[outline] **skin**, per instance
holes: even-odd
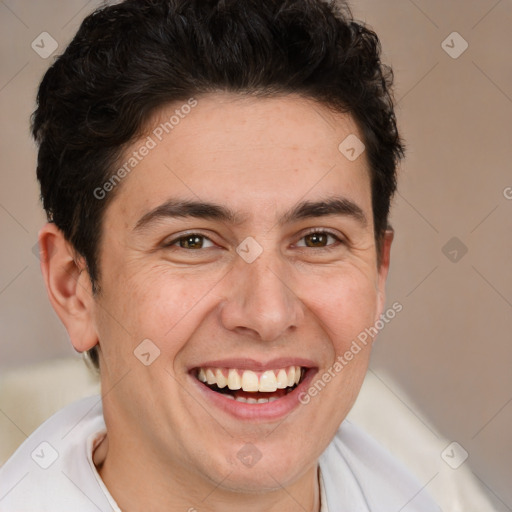
[[[317,103],[294,95],[262,99],[222,93],[198,97],[198,105],[124,178],[105,214],[99,258],[101,294],[93,297],[87,270],[52,223],[41,230],[42,268],[51,302],[64,323],[78,352],[99,344],[104,411],[108,435],[94,456],[101,476],[122,510],[133,510],[262,511],[319,510],[317,461],[354,403],[366,371],[371,348],[363,349],[309,404],[299,406],[278,421],[238,419],[206,401],[188,370],[209,360],[239,357],[264,362],[280,357],[301,357],[313,361],[320,377],[364,329],[374,324],[382,312],[392,235],[385,236],[379,267],[374,237],[369,170],[365,153],[351,163],[337,148],[350,133],[363,139],[351,116],[333,113]],[[135,229],[142,216],[169,199],[212,202],[231,208],[239,217],[237,224],[216,219],[168,217]],[[302,201],[324,201],[336,196],[350,200],[364,212],[366,224],[350,215],[337,214],[284,221],[283,217]],[[150,339],[160,350],[160,357],[146,367],[132,353],[143,339]],[[246,263],[235,250],[250,235],[264,250],[253,263]],[[247,442],[255,446],[263,456],[252,468],[242,464],[236,454]],[[168,245],[186,233],[197,233],[207,238],[202,249]],[[154,126],[174,113],[176,104],[159,111],[146,135],[126,152],[138,148]],[[322,237],[319,244],[309,248],[312,228],[340,238]]]

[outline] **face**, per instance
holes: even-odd
[[[386,264],[378,268],[372,217],[370,178],[365,154],[351,162],[337,148],[348,135],[362,136],[350,116],[332,113],[317,103],[292,96],[262,100],[219,93],[197,98],[197,105],[167,134],[157,129],[180,105],[161,111],[146,135],[127,151],[121,164],[151,138],[155,144],[123,180],[105,214],[100,252],[101,292],[96,299],[92,319],[99,344],[105,416],[113,440],[117,432],[139,459],[150,459],[155,467],[171,468],[184,479],[200,477],[234,490],[263,490],[291,484],[312,468],[352,406],[366,371],[370,348],[363,348],[341,371],[332,371],[336,358],[345,353],[359,334],[374,323],[382,311]],[[304,395],[330,369],[334,376],[307,404]]]

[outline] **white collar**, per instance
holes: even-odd
[[[106,429],[103,429],[100,431],[92,434],[88,436],[87,441],[87,459],[94,475],[98,483],[108,502],[112,508],[113,512],[122,512],[112,496],[101,478],[93,461],[93,455],[94,451],[104,439],[106,435]]]

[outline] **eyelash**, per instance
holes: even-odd
[[[187,233],[183,234],[178,237],[162,243],[162,247],[166,249],[171,248],[178,245],[180,241],[188,238],[195,237],[199,237],[206,240],[211,241],[209,242],[214,243],[210,237],[199,232],[192,231]],[[178,247],[178,249],[189,250],[187,249]]]
[[[302,240],[308,236],[315,234],[323,234],[332,237],[335,241],[335,243],[332,243],[326,246],[317,248],[318,249],[329,250],[338,245],[339,244],[345,244],[346,242],[336,234],[326,229],[319,228],[315,228],[303,234],[298,240]],[[164,248],[169,248],[177,245],[180,241],[190,237],[196,236],[209,241],[214,244],[214,242],[207,236],[201,233],[195,232],[191,232],[183,235],[168,242],[163,245]],[[314,247],[300,246],[301,249],[315,249]],[[194,251],[194,249],[179,248],[188,251]]]
[[[336,234],[331,231],[327,229],[319,228],[315,228],[307,232],[302,235],[299,240],[301,240],[308,236],[315,234],[323,234],[332,237],[335,241],[335,243],[332,243],[324,247],[317,248],[317,249],[330,250],[336,247],[341,244],[345,244],[345,241]],[[300,246],[302,250],[303,249],[314,249],[314,247]]]

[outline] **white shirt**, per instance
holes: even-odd
[[[99,476],[92,459],[93,451],[105,434],[106,428],[103,417],[101,399],[98,395],[83,399],[68,406],[56,413],[35,431],[0,469],[0,512],[84,512],[89,511],[122,512]],[[378,444],[349,421],[344,421],[334,438],[320,458],[320,484],[322,507],[321,512],[433,512],[440,512],[419,483]]]

